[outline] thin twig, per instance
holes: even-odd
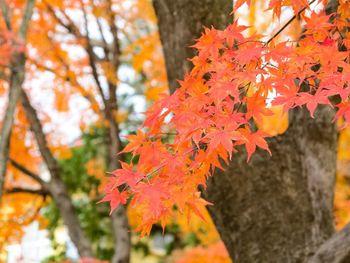
[[[285,24],[267,41],[265,45],[267,45],[275,38],[285,30],[299,15],[303,12],[312,4],[317,0],[312,0],[308,5],[308,6],[303,7],[300,11],[287,21],[286,24]]]

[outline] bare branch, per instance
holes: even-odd
[[[36,111],[31,104],[28,97],[26,93],[22,90],[21,96],[22,102],[22,104],[25,110],[26,116],[28,118],[30,125],[31,129],[33,132],[35,136],[41,154],[51,173],[51,175],[55,177],[58,176],[59,166],[57,162],[49,148],[47,144],[47,141],[40,121],[38,118]]]
[[[6,192],[4,193],[9,194],[26,193],[31,194],[43,196],[49,195],[49,192],[44,189],[33,189],[17,187],[14,187],[14,188],[7,190],[4,191]]]
[[[9,160],[12,166],[23,173],[39,183],[44,186],[46,183],[40,176],[31,171],[13,159],[10,158]]]
[[[8,5],[7,5],[5,0],[0,0],[1,11],[4,18],[7,29],[10,31],[12,30],[11,20],[10,18]]]
[[[88,25],[87,15],[85,9],[83,1],[79,1],[81,2],[84,19],[84,24],[85,30],[87,35],[86,36],[87,43],[86,48],[85,48],[88,55],[90,67],[91,67],[92,73],[94,79],[100,94],[104,103],[105,106],[106,104],[106,97],[103,91],[102,85],[99,79],[96,63],[96,56],[93,50],[90,40]]]
[[[33,131],[41,154],[47,166],[51,176],[51,180],[48,184],[48,190],[53,198],[58,207],[64,222],[68,229],[69,235],[78,250],[80,256],[89,258],[93,255],[90,242],[85,235],[81,226],[71,199],[66,186],[62,179],[61,174],[62,172],[58,163],[48,146],[46,137],[43,131],[42,125],[37,115],[36,109],[32,106],[26,93],[22,89],[21,97],[23,106],[32,131]]]
[[[74,35],[79,38],[84,38],[86,37],[82,35],[79,29],[65,12],[64,10],[60,9],[60,11],[64,17],[66,19],[67,23],[61,19],[51,5],[45,0],[43,2],[45,3],[48,9],[48,10],[60,25],[66,29],[70,34]]]

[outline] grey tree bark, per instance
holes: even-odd
[[[215,205],[209,207],[209,211],[231,257],[235,263],[266,262],[310,262],[315,263],[349,262],[350,253],[349,226],[334,235],[333,216],[333,199],[336,165],[337,132],[332,120],[334,113],[332,109],[325,107],[319,107],[313,120],[303,108],[290,112],[290,124],[286,133],[268,140],[273,156],[258,150],[247,164],[243,149],[232,157],[232,162],[223,171],[217,170],[209,181],[205,197]],[[191,67],[187,59],[193,56],[194,51],[188,48],[200,34],[203,26],[225,27],[232,19],[228,14],[233,10],[230,1],[224,0],[188,1],[154,0],[154,5],[158,18],[158,22],[166,63],[171,93],[177,88],[176,79],[182,79],[185,71]],[[337,1],[330,1],[326,12],[335,11]]]
[[[32,106],[26,93],[22,89],[21,94],[22,103],[27,118],[30,124],[30,128],[35,136],[41,155],[51,175],[50,181],[45,186],[46,190],[50,193],[60,212],[64,223],[67,227],[70,238],[76,247],[80,256],[83,258],[93,258],[92,245],[84,233],[67,189],[62,179],[61,170],[57,161],[48,146],[45,134],[44,135],[42,125],[38,117],[35,108]]]
[[[9,88],[8,103],[3,120],[1,129],[0,134],[0,202],[3,192],[3,187],[5,179],[7,163],[8,159],[10,143],[11,132],[14,119],[14,115],[17,103],[19,99],[20,95],[21,88],[25,78],[25,64],[26,60],[24,52],[15,52],[11,55],[11,59],[10,66],[11,70],[9,80]],[[25,42],[27,34],[29,23],[32,16],[33,10],[35,4],[35,0],[28,0],[26,4],[23,17],[18,35],[19,38]],[[3,17],[5,18],[5,23],[8,30],[11,31],[12,27],[8,11],[8,7],[5,0],[0,0],[0,5]]]

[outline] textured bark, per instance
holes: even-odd
[[[195,50],[189,46],[194,44],[196,39],[200,37],[204,26],[209,27],[213,26],[216,28],[222,29],[230,23],[233,18],[229,15],[233,9],[233,3],[229,0],[194,0],[190,1],[186,0],[155,0],[153,1],[156,14],[158,18],[158,23],[164,54],[166,58],[166,65],[170,92],[173,93],[178,86],[177,80],[183,79],[185,73],[191,69],[191,62],[187,60],[195,55]]]
[[[61,170],[57,161],[48,147],[47,142],[40,120],[38,119],[36,111],[30,102],[25,92],[22,90],[21,97],[22,103],[28,120],[30,124],[31,129],[35,136],[40,152],[49,171],[51,176],[50,180],[47,184],[47,189],[55,202],[61,214],[63,221],[67,228],[70,237],[77,249],[79,254],[83,258],[92,258],[93,256],[91,244],[85,235],[81,226],[71,199],[67,189],[62,179]]]
[[[10,66],[11,70],[9,81],[9,87],[8,104],[5,113],[0,133],[0,202],[2,196],[7,164],[9,152],[11,132],[14,119],[14,115],[17,103],[19,99],[22,85],[24,81],[25,77],[25,63],[26,59],[23,52],[20,53],[16,52],[11,56],[11,62]],[[34,0],[28,0],[25,7],[24,13],[19,32],[19,38],[25,41],[27,34],[29,22],[32,15],[35,2]],[[3,17],[5,18],[5,22],[8,30],[11,30],[11,22],[9,17],[8,8],[5,1],[1,0],[0,3]]]
[[[271,158],[266,152],[260,151],[253,155],[250,161],[246,164],[246,156],[240,151],[232,157],[232,163],[223,172],[218,170],[211,179],[207,191],[207,198],[216,205],[210,207],[210,212],[220,234],[234,262],[305,262],[334,231],[332,211],[333,205],[333,195],[336,167],[336,148],[337,144],[336,127],[332,125],[333,111],[329,108],[325,107],[318,110],[313,121],[305,110],[296,110],[290,114],[290,127],[284,135],[270,139],[269,143],[272,154]]]
[[[336,165],[337,132],[332,120],[334,113],[332,108],[320,107],[316,112],[315,119],[311,119],[305,109],[298,109],[290,112],[290,126],[286,133],[268,140],[273,156],[259,149],[247,164],[243,148],[232,157],[232,161],[224,171],[217,170],[209,181],[206,196],[215,205],[209,207],[211,215],[231,257],[235,263],[268,262],[323,262],[349,262],[349,241],[348,235],[349,227],[334,235],[333,218],[333,199]],[[203,26],[213,25],[219,28],[225,26],[231,18],[227,14],[232,10],[227,1],[185,1],[155,0],[154,5],[158,17],[158,21],[166,62],[171,92],[177,88],[176,79],[182,79],[185,71],[191,67],[187,59],[194,55],[187,47],[199,36]],[[336,0],[327,7],[327,12],[334,11]]]
[[[328,262],[335,263],[349,263],[350,261],[350,223],[337,233],[336,233],[319,248],[309,262],[310,263],[324,263]]]

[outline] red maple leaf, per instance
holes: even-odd
[[[129,195],[125,192],[118,192],[120,191],[116,188],[111,191],[112,192],[107,193],[103,199],[98,202],[98,203],[105,202],[110,202],[110,205],[111,209],[110,214],[121,204],[126,204],[128,196]]]

